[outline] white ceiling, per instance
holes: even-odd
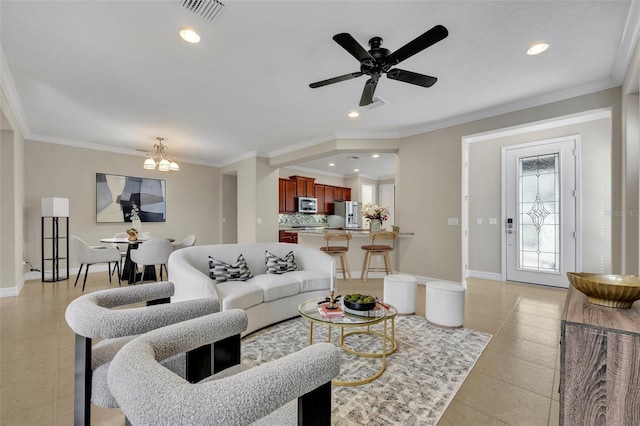
[[[1,81],[27,138],[127,152],[151,149],[157,136],[162,136],[174,159],[221,166],[254,152],[266,157],[333,138],[387,138],[400,137],[443,126],[620,85],[638,34],[638,6],[628,1],[310,1],[228,1],[220,17],[212,23],[184,9],[180,0],[146,1],[0,1],[0,40],[3,56]],[[334,34],[347,31],[368,50],[367,41],[374,36],[382,36],[385,47],[393,51],[437,24],[448,27],[449,37],[403,62],[401,68],[438,77],[438,82],[430,89],[382,78],[375,94],[387,103],[375,109],[357,107],[366,76],[316,89],[309,89],[309,83],[360,70],[358,62],[331,39]],[[329,168],[327,159],[299,165],[335,174],[352,175],[352,166]],[[191,46],[178,39],[178,30],[186,26],[197,29],[203,41]],[[536,41],[550,42],[551,47],[544,55],[529,57],[523,52]],[[348,111],[359,110],[360,118],[347,118]],[[381,166],[364,174],[386,174]]]

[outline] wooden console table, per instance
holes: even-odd
[[[640,301],[635,302],[631,309],[619,309],[603,307],[591,304],[581,292],[570,286],[565,303],[561,322],[560,383],[560,425],[640,425]]]

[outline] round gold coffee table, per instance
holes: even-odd
[[[362,379],[353,381],[345,381],[334,379],[331,383],[338,386],[356,386],[372,382],[382,375],[386,367],[386,357],[396,351],[395,332],[395,318],[397,314],[397,309],[391,305],[378,303],[372,311],[353,312],[355,311],[345,312],[344,316],[338,317],[323,317],[319,312],[318,307],[323,298],[312,298],[298,305],[298,310],[302,317],[309,321],[309,345],[313,344],[313,330],[314,324],[320,324],[328,327],[328,341],[331,341],[331,327],[340,327],[340,336],[339,345],[347,352],[357,356],[371,358],[381,358],[381,365],[378,371],[371,375]],[[382,340],[382,351],[365,352],[358,351],[348,346],[345,342],[346,337],[360,334],[379,336]],[[372,330],[371,327],[383,322],[382,331]],[[355,329],[346,332],[345,329]]]

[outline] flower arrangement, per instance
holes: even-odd
[[[132,203],[131,212],[125,215],[129,217],[132,223],[134,220],[140,220],[139,215],[139,210],[138,206],[134,203]]]
[[[362,216],[370,220],[377,219],[382,221],[386,221],[388,219],[389,215],[388,209],[385,207],[381,207],[377,205],[370,203],[366,203],[363,207]]]

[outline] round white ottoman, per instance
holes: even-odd
[[[426,319],[432,324],[450,328],[462,327],[464,319],[464,310],[465,290],[463,286],[457,284],[445,282],[428,282],[426,285]]]
[[[386,275],[384,278],[384,302],[393,305],[397,310],[399,315],[407,315],[414,314],[416,310],[417,286],[417,279],[413,276],[397,274],[392,275]]]

